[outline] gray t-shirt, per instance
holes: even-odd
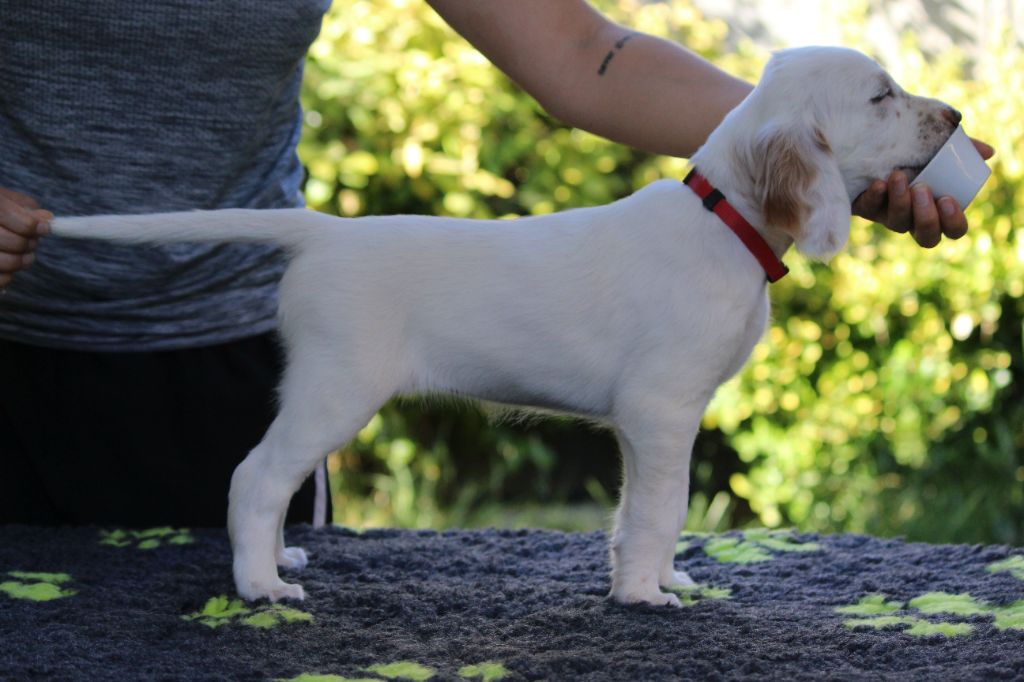
[[[57,215],[151,212],[232,207],[273,208],[301,205],[302,169],[295,150],[302,126],[299,93],[305,53],[317,34],[330,0],[70,0],[59,3],[0,0],[0,186],[29,194]],[[82,240],[42,239],[34,266],[18,274],[0,301],[0,338],[50,347],[105,351],[144,351],[211,345],[264,332],[275,327],[276,286],[283,269],[282,255],[272,246],[211,243],[137,247]]]

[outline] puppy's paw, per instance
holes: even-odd
[[[672,588],[691,587],[696,583],[690,578],[686,572],[672,570],[663,573],[659,582],[661,587],[670,589]]]
[[[613,589],[611,597],[620,603],[629,604],[645,603],[655,606],[664,606],[681,607],[681,603],[679,599],[676,595],[669,593],[664,593],[655,587],[654,589],[641,589],[635,590],[623,589],[617,590]]]
[[[305,597],[304,591],[301,585],[297,584],[290,584],[282,582],[270,590],[268,597],[273,603],[285,599],[290,599],[298,601],[303,601]]]
[[[279,567],[293,569],[302,569],[306,567],[308,563],[308,559],[304,550],[300,547],[284,547],[277,555],[276,562]]]
[[[247,601],[254,601],[265,598],[273,602],[289,599],[300,601],[304,600],[304,591],[301,585],[295,584],[289,584],[278,579],[270,583],[250,582],[245,585],[236,585],[239,595]]]

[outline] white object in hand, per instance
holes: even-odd
[[[931,189],[935,197],[949,196],[955,199],[961,208],[965,208],[974,198],[992,172],[960,125],[922,171],[910,185],[925,184]]]

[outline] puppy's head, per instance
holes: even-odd
[[[844,246],[849,231],[850,203],[877,178],[887,178],[896,168],[906,171],[912,180],[958,126],[961,115],[942,101],[909,95],[875,62],[859,52],[841,48],[799,48],[777,52],[771,59],[758,86],[742,105],[740,118],[753,129],[745,146],[736,150],[750,172],[755,195],[769,229],[781,230],[793,239],[798,250],[813,257],[829,258]]]

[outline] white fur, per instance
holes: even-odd
[[[673,567],[674,544],[686,518],[691,450],[702,414],[718,385],[740,369],[766,326],[769,308],[764,272],[738,239],[681,182],[663,179],[612,205],[502,222],[411,216],[341,219],[302,210],[232,210],[140,216],[104,216],[53,220],[54,234],[144,242],[179,240],[268,240],[288,247],[292,258],[280,286],[280,325],[289,360],[280,390],[281,410],[262,441],[237,468],[231,484],[229,522],[237,590],[244,598],[303,598],[302,587],[281,581],[277,566],[303,567],[306,554],[284,545],[282,523],[290,496],[325,454],[349,441],[387,399],[400,394],[451,393],[490,401],[555,409],[604,422],[618,434],[626,478],[611,540],[612,596],[619,601],[678,605],[677,597],[660,589],[691,582]],[[946,105],[894,91],[893,97],[872,104],[889,79],[879,66],[859,53],[835,48],[805,48],[776,54],[755,91],[726,119],[692,160],[781,255],[791,243],[814,257],[828,258],[845,244],[852,200],[875,177],[886,177],[893,168],[922,166],[953,130]]]

